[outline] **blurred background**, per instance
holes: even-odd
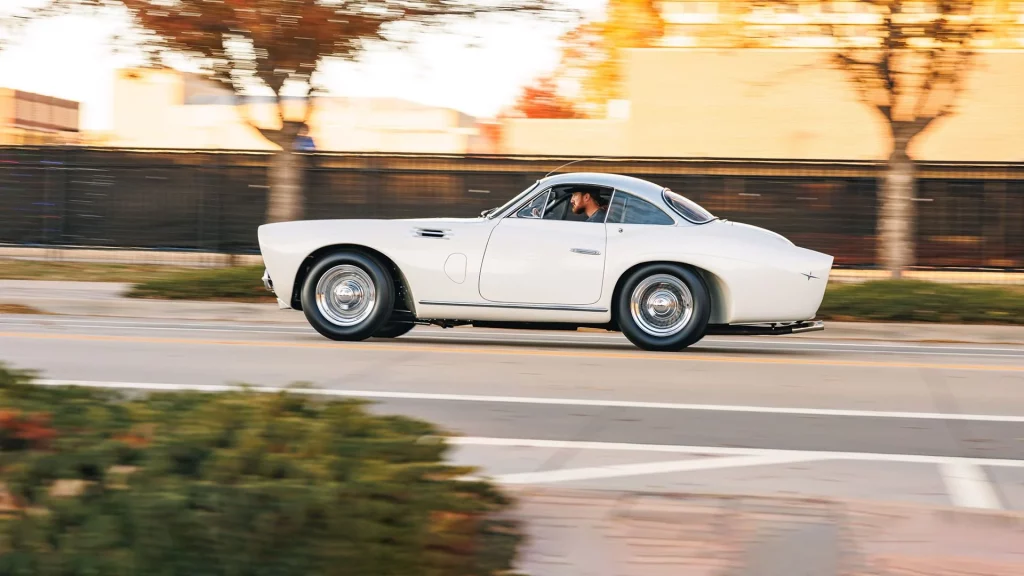
[[[437,5],[420,13],[367,18],[358,26],[336,22],[315,2],[283,3],[303,19],[248,19],[244,10],[215,11],[203,2],[179,2],[168,12],[142,2],[9,0],[5,5],[4,51],[0,53],[0,242],[22,245],[107,246],[254,253],[256,225],[277,219],[439,216],[472,216],[503,201],[563,163],[581,159],[568,170],[611,171],[644,177],[683,193],[721,217],[768,227],[807,247],[835,254],[837,267],[863,271],[846,277],[874,278],[923,270],[999,271],[1003,274],[971,276],[977,282],[1011,281],[1024,264],[1024,15],[1022,2],[782,2],[582,0],[576,4]]]
[[[1021,576],[1024,568],[1024,1],[438,0],[0,0],[0,576],[384,574],[586,576]],[[826,331],[780,337],[709,337],[679,354],[641,354],[618,332],[417,327],[399,339],[340,344],[319,338],[299,311],[282,311],[262,283],[257,227],[266,222],[336,218],[476,217],[556,170],[614,172],[652,180],[698,202],[717,216],[766,228],[836,259],[817,318],[827,320]]]

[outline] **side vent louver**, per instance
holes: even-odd
[[[414,228],[414,235],[425,238],[431,238],[444,239],[449,236],[449,230],[444,229],[422,228]]]

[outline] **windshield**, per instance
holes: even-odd
[[[712,214],[696,203],[668,189],[665,189],[664,196],[666,203],[687,220],[696,224],[703,224],[716,219]]]
[[[525,190],[501,206],[484,211],[481,215],[489,219],[493,218],[521,200],[535,188],[539,184],[538,180]]]

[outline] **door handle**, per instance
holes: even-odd
[[[579,248],[572,248],[571,251],[572,252],[585,255],[601,255],[601,251]]]

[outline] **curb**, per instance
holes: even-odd
[[[68,298],[21,295],[10,296],[0,293],[0,304],[29,307],[45,315],[193,321],[215,321],[278,324],[307,324],[303,312],[289,309],[281,310],[276,304],[208,301],[140,299],[113,296],[92,298]],[[1024,326],[932,324],[906,324],[859,322],[826,322],[824,331],[803,334],[768,337],[744,337],[777,340],[874,342],[890,342],[1024,346]]]

